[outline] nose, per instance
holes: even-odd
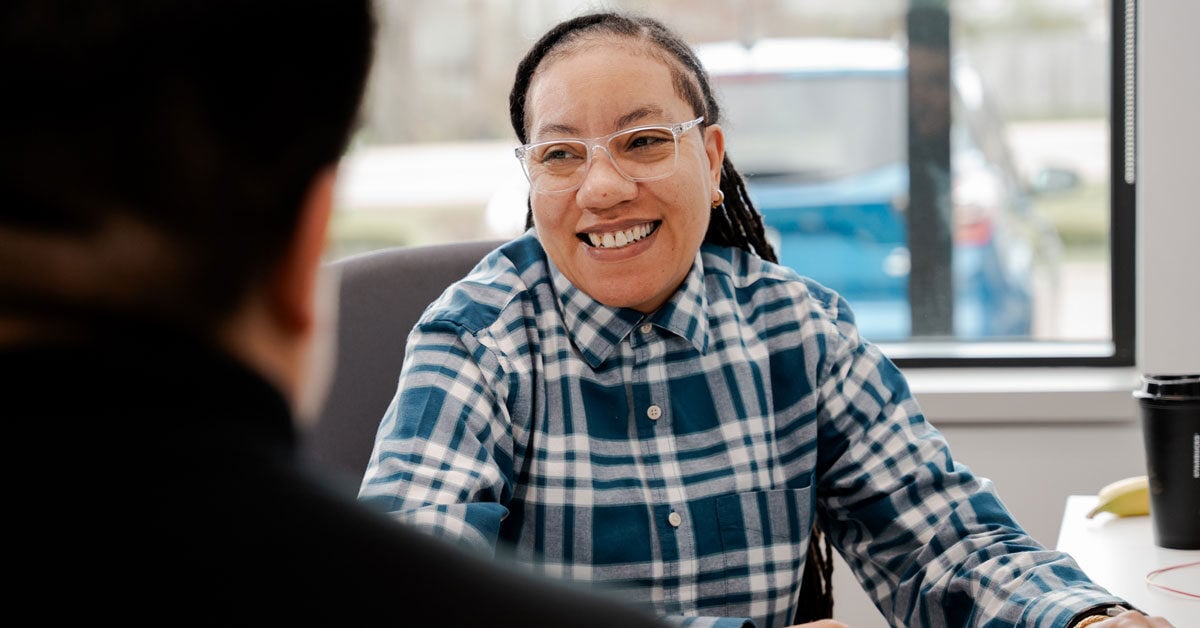
[[[631,199],[636,195],[637,183],[628,179],[618,170],[611,154],[605,146],[596,145],[591,148],[590,162],[582,183],[576,193],[577,202],[581,207],[591,210],[604,210]],[[599,158],[602,152],[605,158]]]

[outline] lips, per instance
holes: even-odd
[[[622,230],[606,232],[591,232],[577,234],[579,238],[587,244],[597,248],[610,249],[622,248],[645,238],[654,232],[660,225],[662,221],[656,221],[639,224]]]

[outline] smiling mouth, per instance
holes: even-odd
[[[627,229],[609,232],[597,233],[593,232],[576,234],[578,238],[586,244],[596,248],[611,249],[621,248],[643,239],[654,233],[661,224],[661,221],[654,221],[633,226]]]

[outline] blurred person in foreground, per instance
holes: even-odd
[[[321,478],[298,462],[293,414],[319,403],[315,348],[329,328],[321,303],[335,293],[318,278],[337,163],[352,129],[371,58],[372,20],[366,0],[283,1],[171,0],[65,2],[33,0],[4,3],[0,11],[0,56],[6,92],[0,123],[0,415],[5,418],[10,491],[6,496],[10,609],[23,607],[44,619],[116,618],[133,622],[276,622],[357,623],[355,617],[404,625],[491,626],[653,626],[654,618],[479,560],[326,491]]]
[[[674,621],[694,625],[777,627],[830,616],[828,554],[809,543],[815,524],[842,554],[889,623],[899,626],[1069,626],[1094,621],[1163,626],[1135,612],[1107,619],[1123,602],[1089,581],[1070,557],[1041,547],[1011,518],[989,483],[955,461],[940,433],[926,422],[898,369],[858,333],[850,308],[838,295],[776,264],[759,216],[726,152],[720,112],[704,70],[683,40],[656,20],[601,12],[561,22],[536,42],[518,66],[510,98],[511,123],[522,146],[516,150],[530,182],[530,231],[494,251],[426,311],[411,335],[396,398],[384,416],[360,496],[433,533],[487,553],[503,547],[543,572],[606,584]]]

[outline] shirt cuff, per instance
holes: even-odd
[[[1076,614],[1072,621],[1068,624],[1068,628],[1075,628],[1084,620],[1091,617],[1100,617],[1109,618],[1130,610],[1138,610],[1125,604],[1102,604],[1088,609]]]
[[[1035,599],[1025,608],[1018,623],[1019,625],[1040,628],[1068,628],[1091,612],[1096,611],[1102,612],[1112,606],[1132,607],[1122,600],[1096,588],[1070,588],[1050,592]]]

